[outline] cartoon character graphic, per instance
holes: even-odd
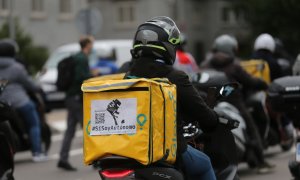
[[[118,112],[119,106],[120,108],[121,102],[117,99],[113,100],[113,101],[109,103],[106,110],[111,114],[114,120],[116,126],[117,125],[118,125],[117,119],[118,117],[117,115],[121,112]]]

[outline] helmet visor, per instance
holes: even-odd
[[[170,43],[175,45],[180,43],[180,32],[176,25],[174,21],[169,18],[165,17],[161,16],[163,17],[157,17],[150,20],[145,23],[147,23],[152,24],[158,26],[164,30],[168,35],[168,40]]]
[[[158,35],[155,31],[149,30],[142,30],[138,32],[136,36],[136,40],[138,40],[142,42],[143,44],[147,44],[147,42],[151,42],[151,41],[153,42],[158,41]]]

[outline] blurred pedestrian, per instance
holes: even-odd
[[[236,82],[242,85],[242,88],[249,90],[263,90],[268,88],[267,84],[263,80],[253,77],[244,70],[239,63],[236,55],[238,48],[238,43],[236,39],[232,36],[226,34],[218,37],[216,39],[213,46],[212,58],[207,62],[207,67],[211,68],[224,72],[231,81]],[[256,156],[252,159],[247,159],[257,166],[258,173],[265,173],[270,171],[274,166],[267,162],[266,161],[263,154],[263,146],[261,138],[259,134],[258,129],[251,115],[248,111],[244,100],[241,92],[237,90],[231,96],[226,99],[237,108],[240,112],[246,123],[247,129],[247,135],[249,139],[248,143],[252,153],[253,151]]]
[[[74,78],[72,84],[66,92],[66,97],[67,119],[67,128],[65,132],[64,137],[61,148],[60,154],[60,158],[58,162],[57,167],[68,171],[75,171],[78,170],[69,163],[69,153],[72,141],[75,134],[77,124],[80,123],[82,126],[83,118],[83,111],[82,98],[81,85],[83,81],[87,79],[91,76],[89,68],[88,57],[92,50],[93,44],[93,40],[89,37],[82,37],[79,42],[81,49],[81,51],[74,55],[73,59],[75,62]]]
[[[32,92],[34,93],[39,91],[39,87],[33,82],[32,78],[28,75],[26,70],[23,65],[15,60],[16,52],[16,42],[12,41],[4,40],[0,42],[0,78],[3,79],[8,80],[8,84],[7,86],[1,95],[0,99],[5,101],[9,103],[13,108],[15,108],[25,122],[26,127],[27,127],[29,132],[29,136],[31,143],[32,158],[33,162],[38,162],[45,161],[49,158],[42,152],[41,141],[41,136],[40,121],[36,106],[30,98],[26,92]]]

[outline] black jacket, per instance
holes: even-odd
[[[281,67],[278,62],[277,59],[275,59],[273,55],[270,51],[261,49],[262,50],[255,51],[252,57],[254,59],[260,59],[265,60],[268,64],[270,69],[270,73],[271,79],[272,81],[277,78],[282,77],[282,71]]]
[[[218,52],[213,55],[213,56],[209,63],[208,67],[211,68],[224,72],[228,77],[231,81],[235,81],[242,85],[244,89],[259,90],[263,90],[268,88],[267,84],[262,80],[261,79],[252,77],[250,74],[243,69],[237,60],[230,56],[224,53]]]
[[[177,90],[177,133],[178,153],[181,153],[185,151],[187,146],[182,132],[183,122],[190,122],[197,121],[199,124],[202,130],[207,131],[213,130],[217,126],[218,122],[216,113],[212,110],[206,105],[196,89],[192,85],[189,80],[188,76],[183,72],[174,69],[173,67],[160,62],[155,61],[154,59],[148,58],[143,58],[135,61],[130,70],[127,74],[133,76],[149,78],[162,78],[166,77],[174,84],[176,84]]]

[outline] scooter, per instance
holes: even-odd
[[[14,179],[13,175],[14,169],[14,151],[15,151],[13,142],[12,131],[10,126],[8,117],[9,115],[9,111],[10,107],[6,104],[2,102],[0,102],[0,151],[0,179],[3,180],[12,180]],[[0,95],[4,89],[7,82],[8,81],[0,81]]]
[[[281,113],[272,109],[267,97],[265,91],[255,91],[244,89],[245,97],[249,112],[250,112],[255,122],[262,140],[263,145],[265,150],[266,149],[271,146],[280,145],[283,151],[286,151],[292,148],[294,142],[293,129],[287,118]],[[259,77],[267,82],[270,81],[268,64],[262,60],[254,60],[252,64],[247,64],[247,62],[241,62],[241,64],[247,72],[255,77]],[[283,59],[277,59],[281,69],[281,72],[289,74],[291,67],[287,60]]]
[[[26,130],[26,126],[24,122],[18,113],[14,109],[5,102],[1,102],[6,104],[7,104],[7,105],[6,109],[2,109],[3,113],[7,114],[7,118],[9,121],[9,125],[11,126],[13,143],[15,147],[15,151],[17,152],[26,151],[31,149],[31,144],[29,138],[28,132]],[[51,143],[51,132],[50,127],[47,123],[45,117],[45,112],[43,108],[43,101],[40,95],[38,93],[36,94],[29,94],[31,99],[37,104],[37,111],[39,115],[40,119],[42,147],[43,152],[47,153],[50,147]],[[4,89],[6,85],[7,84],[4,85]]]
[[[214,107],[214,111],[215,110],[219,116],[238,121],[239,123],[239,127],[232,130],[236,147],[236,151],[233,157],[239,162],[247,162],[250,167],[254,166],[253,162],[252,160],[256,158],[253,153],[253,149],[249,148],[250,147],[248,142],[249,138],[246,132],[247,129],[245,121],[236,107],[220,98],[217,103]],[[221,72],[211,69],[206,69],[192,77],[193,84],[199,92],[204,98],[207,96],[207,92],[210,87],[219,87],[223,84],[229,83],[230,82],[225,73]],[[211,158],[213,166],[218,166],[219,162],[219,158]],[[209,154],[212,151],[210,150],[206,152]],[[209,156],[214,156],[213,154]]]
[[[173,165],[167,164],[163,162],[158,162],[154,164],[147,166],[142,165],[134,160],[128,158],[117,156],[109,156],[95,161],[93,165],[97,168],[100,176],[102,180],[112,180],[116,179],[121,180],[163,180],[167,179],[174,180],[184,180],[185,178],[184,172],[182,171],[180,163]],[[235,167],[230,168],[230,170],[226,169],[222,173],[227,175],[228,178],[233,180],[236,175],[237,168]],[[220,124],[223,124],[229,127],[233,125],[236,126],[237,121],[231,121],[224,118],[220,120]],[[194,133],[187,138],[191,138],[198,133]],[[230,85],[226,87],[228,88],[224,87],[222,93],[224,90],[224,88],[228,89]]]
[[[293,120],[293,124],[297,129],[297,135],[296,139],[297,139],[295,156],[294,160],[290,161],[289,166],[290,171],[296,180],[300,180],[300,136],[299,132],[300,124],[300,76],[287,76],[281,78],[275,79],[269,86],[267,93],[268,98],[273,109],[277,111],[285,114]]]
[[[283,151],[287,151],[291,149],[294,143],[293,128],[290,128],[287,132],[282,123],[283,119],[285,116],[283,112],[277,111],[272,108],[272,104],[267,96],[265,92],[256,92],[248,96],[247,105],[252,116],[253,117],[258,128],[263,141],[264,148],[266,149],[271,146],[279,145]]]
[[[12,134],[10,125],[7,119],[3,119],[2,115],[0,115],[1,116],[0,123],[0,155],[1,153],[0,160],[0,179],[7,180],[13,180],[14,164],[14,150],[12,142]],[[0,108],[4,107],[2,105],[4,104],[0,103]]]
[[[230,103],[226,102],[224,98],[220,98],[217,103],[214,107],[214,111],[215,110],[219,116],[238,121],[239,123],[239,127],[232,130],[235,142],[236,147],[236,151],[234,155],[238,162],[247,162],[249,158],[248,159],[248,155],[250,151],[248,147],[248,139],[246,131],[246,124],[238,109]],[[192,82],[199,92],[205,98],[207,94],[208,88],[212,86],[215,87],[219,87],[223,84],[229,83],[230,82],[225,73],[221,72],[211,69],[207,69],[197,74],[192,78]],[[213,164],[218,164],[218,159],[215,159],[216,163],[213,162]]]
[[[216,90],[210,88],[208,91],[208,98],[207,104],[211,107],[215,106],[214,109],[217,113],[219,117],[219,121],[220,125],[213,131],[208,133],[200,130],[197,124],[190,124],[184,127],[185,131],[184,136],[188,139],[188,143],[195,148],[204,152],[210,157],[217,179],[223,180],[232,180],[239,179],[237,175],[237,168],[238,160],[236,144],[236,140],[232,131],[233,130],[238,128],[240,124],[239,120],[234,119],[223,110],[224,106],[230,105],[224,101],[222,104],[217,102],[231,94],[232,90],[237,88],[237,84],[232,83],[223,86],[220,91],[219,95],[214,95],[215,98],[210,98],[212,93]],[[199,135],[192,136],[193,132]],[[216,102],[217,104],[215,107]]]

